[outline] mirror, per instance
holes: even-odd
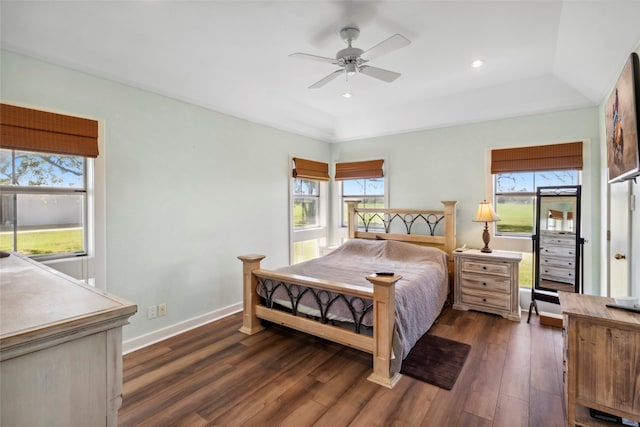
[[[554,303],[559,303],[557,292],[562,291],[581,293],[581,260],[582,246],[584,242],[580,235],[580,223],[581,215],[580,210],[581,186],[555,186],[553,187],[538,187],[536,194],[536,219],[535,230],[536,234],[532,236],[533,244],[533,264],[534,276],[531,303],[527,322],[529,322],[532,308],[538,313],[536,300]]]

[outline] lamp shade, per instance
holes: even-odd
[[[473,221],[478,222],[492,222],[499,221],[500,219],[494,210],[491,203],[485,200],[479,204],[477,212],[475,217]]]

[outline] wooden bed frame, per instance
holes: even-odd
[[[391,389],[402,376],[398,373],[391,373],[392,338],[395,324],[395,284],[402,276],[396,275],[387,277],[371,275],[365,278],[373,285],[373,289],[357,285],[352,285],[297,275],[286,274],[275,271],[261,269],[260,264],[265,255],[252,254],[237,257],[243,262],[243,325],[239,331],[251,335],[263,330],[260,318],[373,354],[373,371],[367,379]],[[456,246],[455,225],[455,201],[443,201],[444,210],[364,209],[357,209],[358,201],[348,202],[349,217],[348,238],[381,239],[409,242],[426,246],[433,246],[443,250],[449,255],[449,280],[451,284],[453,268],[453,258],[452,253]],[[274,280],[372,300],[373,304],[373,335],[369,336],[328,324],[324,324],[304,317],[299,317],[277,309],[262,306],[257,291],[259,279]],[[411,234],[411,227],[417,221],[426,223],[431,231],[431,235],[421,235]],[[393,233],[389,224],[397,218],[405,224],[407,233]],[[369,230],[370,221],[376,220],[384,222],[385,232]],[[443,228],[443,236],[432,235],[436,225]],[[361,231],[359,224],[364,224],[365,231]]]

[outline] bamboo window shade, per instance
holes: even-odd
[[[98,157],[98,121],[42,111],[0,103],[0,148],[88,157]]]
[[[327,163],[298,158],[293,158],[295,166],[292,170],[292,175],[294,178],[305,179],[310,179],[322,181],[329,181],[328,163]]]
[[[491,173],[529,172],[551,170],[582,170],[583,166],[582,142],[573,142],[568,143],[505,149],[491,150]]]
[[[340,163],[336,164],[335,180],[363,179],[374,178],[379,178],[384,176],[383,169],[384,160],[373,160],[369,161],[354,162]]]

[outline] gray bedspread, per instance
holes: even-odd
[[[351,239],[326,256],[279,269],[277,271],[373,288],[365,277],[375,272],[386,271],[401,275],[402,279],[396,283],[396,308],[392,371],[398,372],[402,361],[417,341],[431,326],[440,313],[446,300],[448,289],[447,254],[439,249],[420,246],[414,244],[383,240]],[[350,318],[351,314],[346,305],[339,300],[331,308],[332,317],[340,319]],[[314,300],[310,297],[300,302],[312,310],[317,306]],[[362,323],[368,326],[372,326],[372,312],[366,315]],[[288,299],[284,293],[277,299]]]

